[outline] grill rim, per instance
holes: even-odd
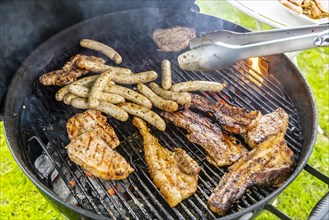
[[[105,216],[98,215],[88,210],[68,204],[58,198],[56,194],[45,186],[33,173],[26,165],[22,157],[23,153],[20,152],[15,145],[19,146],[23,143],[15,137],[19,136],[17,128],[15,131],[14,127],[20,127],[17,116],[21,114],[21,107],[23,99],[21,97],[20,102],[15,102],[12,97],[17,97],[17,90],[15,87],[15,83],[25,79],[26,67],[30,63],[34,61],[35,56],[44,50],[47,50],[50,43],[66,33],[76,29],[77,28],[83,28],[84,25],[108,17],[123,15],[130,12],[133,13],[149,12],[153,9],[135,9],[130,11],[117,12],[101,15],[75,24],[61,31],[44,42],[25,59],[21,66],[17,71],[12,81],[5,99],[4,118],[4,131],[7,143],[11,153],[19,166],[32,182],[36,185],[43,195],[66,207],[84,216],[96,219],[109,219]],[[312,129],[311,138],[307,139],[308,143],[304,143],[303,148],[308,147],[304,154],[301,154],[300,158],[294,171],[282,186],[278,188],[268,196],[254,204],[238,212],[221,217],[219,219],[229,219],[236,218],[250,212],[261,209],[283,191],[299,174],[306,165],[311,154],[316,140],[318,123],[317,118],[317,111],[313,94],[306,80],[302,75],[297,67],[284,54],[277,55],[288,64],[290,69],[302,84],[303,88],[306,89],[307,94],[303,94],[309,98],[310,108],[312,111]],[[197,12],[187,11],[186,12],[191,13],[200,14],[204,16],[211,17],[218,21],[222,21],[233,25],[240,28],[245,28],[226,20]],[[161,9],[161,11],[166,11],[170,12],[175,11],[179,13],[185,12],[183,10]],[[23,97],[25,95],[21,94],[19,95]]]

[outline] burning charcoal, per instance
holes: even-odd
[[[34,165],[40,174],[43,178],[43,179],[47,179],[48,181],[52,182],[56,179],[59,174],[57,170],[54,167],[51,161],[47,155],[43,154],[42,154],[35,160]],[[51,179],[48,179],[49,178]]]

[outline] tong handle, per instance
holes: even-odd
[[[220,42],[233,45],[241,45],[252,44],[264,41],[269,41],[278,39],[310,34],[315,33],[319,33],[329,29],[329,24],[317,24],[315,25],[311,25],[292,28],[287,28],[277,29],[266,31],[262,31],[241,33],[224,30],[215,32],[209,33],[205,35],[194,39],[190,41],[190,48],[192,49],[203,45],[212,44]]]

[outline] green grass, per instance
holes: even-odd
[[[1,123],[0,124],[0,219],[64,219],[41,195],[36,188],[22,172],[12,157],[6,144]],[[329,117],[328,119],[329,105],[328,89],[329,81],[329,50],[321,48],[305,51],[298,56],[298,64],[300,69],[304,74],[313,90],[316,101],[319,114],[319,123],[325,134],[319,134],[317,140],[314,150],[308,163],[328,175],[329,175],[329,142],[327,136],[329,133]],[[324,184],[304,171],[303,171],[291,185],[285,189],[283,193],[278,196],[277,207],[286,213],[294,219],[306,219],[315,204],[328,190],[328,186]],[[196,1],[203,13],[209,14],[226,19],[239,24],[250,29],[255,29],[256,27],[254,20],[233,8],[224,1]],[[276,217],[266,211],[261,214],[257,219],[276,219]]]

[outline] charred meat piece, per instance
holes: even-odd
[[[95,176],[107,180],[114,180],[123,179],[127,178],[129,174],[133,172],[134,170],[126,160],[118,153],[111,148],[103,139],[98,136],[97,132],[93,131],[88,131],[79,136],[72,140],[70,144],[66,147],[67,149],[69,158],[75,163],[91,173]]]
[[[108,146],[113,149],[120,144],[119,140],[115,132],[111,126],[106,122],[108,117],[103,116],[101,112],[96,110],[91,110],[91,109],[81,113],[77,114],[69,119],[66,125],[67,129],[68,136],[71,141],[82,134],[88,131],[95,131],[96,134],[106,142]]]
[[[170,112],[162,112],[161,115],[165,118],[169,120],[176,126],[186,129],[188,132],[187,137],[191,142],[199,145],[206,151],[207,157],[206,156],[207,161],[215,166],[221,166],[230,165],[236,161],[245,154],[248,152],[234,137],[227,135],[221,131],[220,127],[213,123],[208,119],[204,117],[189,110],[184,110],[172,113]]]
[[[184,150],[176,148],[174,152],[171,151],[163,147],[158,143],[158,139],[149,133],[146,122],[139,118],[134,117],[133,121],[133,125],[136,126],[143,137],[144,141],[144,149],[145,159],[152,179],[155,185],[159,188],[161,193],[170,207],[173,207],[196,192],[197,189],[198,175],[200,168],[197,164]]]
[[[215,102],[200,95],[192,94],[192,98],[190,104],[187,106],[194,108],[203,112],[210,113],[216,120],[220,124],[223,129],[231,133],[236,134],[240,134],[244,133],[248,130],[255,126],[262,115],[259,111],[248,110],[243,108],[239,108],[223,103],[219,102]]]
[[[288,126],[288,115],[281,107],[273,112],[265,115],[261,117],[256,126],[247,131],[243,136],[248,145],[253,148],[257,147],[261,147],[266,145],[271,146],[276,139],[284,139]]]
[[[221,216],[230,208],[233,203],[237,202],[244,194],[248,188],[254,185],[272,185],[277,186],[283,183],[288,177],[294,162],[293,153],[287,145],[284,139],[278,141],[272,146],[265,148],[260,147],[252,150],[247,155],[240,159],[233,165],[229,168],[229,172],[224,174],[218,185],[210,197],[208,203],[209,208],[214,212]]]
[[[190,40],[196,37],[196,29],[178,26],[175,27],[166,29],[159,29],[155,30],[152,34],[152,37],[154,41],[160,50],[164,52],[177,52],[186,48],[189,44]]]
[[[78,60],[82,60],[83,59],[93,61],[103,64],[106,62],[102,59],[97,57],[91,56],[87,56],[79,54],[73,56],[69,61],[65,63],[62,69],[49,72],[44,74],[40,76],[39,80],[41,84],[47,86],[54,85],[59,86],[63,86],[75,81],[80,77],[88,73],[89,72],[88,70],[79,68],[76,64]]]

